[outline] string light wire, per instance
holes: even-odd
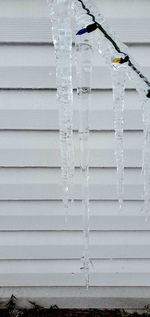
[[[123,60],[121,57],[121,63],[123,63],[128,62],[128,66],[132,68],[132,69],[145,83],[148,87],[146,97],[149,98],[150,98],[150,83],[147,78],[143,75],[133,63],[130,59],[129,55],[121,51],[119,47],[116,43],[112,38],[102,26],[101,24],[97,22],[95,16],[90,12],[89,8],[87,8],[82,0],[79,0],[77,1],[81,3],[83,9],[86,11],[87,15],[88,15],[92,18],[93,24],[88,25],[86,28],[79,30],[79,32],[77,32],[77,35],[81,35],[87,32],[88,33],[92,32],[97,29],[99,29],[104,35],[111,43],[118,53],[123,54],[124,56]]]

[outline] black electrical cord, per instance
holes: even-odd
[[[86,30],[87,28],[87,32],[91,32],[98,28],[104,35],[112,44],[118,53],[123,54],[124,54],[125,58],[124,57],[124,62],[128,62],[128,64],[137,75],[148,85],[148,88],[146,96],[149,98],[150,98],[150,83],[146,77],[137,69],[131,61],[129,55],[128,55],[120,50],[119,46],[116,43],[112,38],[101,25],[101,24],[96,21],[95,17],[85,5],[83,1],[81,0],[79,0],[77,1],[81,3],[83,9],[86,11],[87,15],[89,15],[92,19],[93,23],[93,27],[92,29],[91,25],[87,27]],[[88,28],[89,27],[89,30]],[[122,62],[123,64],[123,61]]]

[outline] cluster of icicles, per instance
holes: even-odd
[[[112,77],[113,95],[114,122],[115,138],[115,151],[117,174],[117,194],[120,208],[122,208],[124,195],[124,148],[123,141],[124,119],[124,106],[125,84],[127,76],[134,81],[136,88],[140,95],[143,112],[143,116],[145,140],[143,155],[144,191],[145,211],[146,215],[150,210],[150,107],[149,100],[145,95],[146,88],[145,84],[139,76],[129,67],[127,63],[121,64],[116,63],[117,58],[123,57],[116,52],[114,47],[104,36],[98,29],[90,34],[85,34],[81,36],[75,36],[76,58],[76,74],[77,90],[79,110],[79,129],[80,151],[80,164],[81,196],[84,219],[84,247],[82,261],[82,265],[85,274],[86,286],[88,289],[89,284],[90,255],[89,254],[89,152],[89,148],[88,144],[89,136],[89,111],[91,95],[92,54],[95,49],[104,57],[106,63],[110,69]],[[70,205],[73,201],[73,183],[75,167],[74,159],[73,126],[73,108],[72,59],[72,33],[76,34],[76,32],[92,23],[92,18],[87,13],[79,0],[47,0],[52,24],[52,34],[56,58],[56,71],[57,93],[59,108],[59,123],[61,156],[61,167],[63,186],[63,200],[66,211],[66,215]],[[129,55],[127,47],[119,41],[115,34],[114,35],[105,22],[103,16],[98,11],[95,5],[95,1],[89,0],[84,0],[85,5],[95,17],[96,21],[101,24],[102,23],[104,29],[110,34],[122,51]],[[73,22],[75,29],[71,26]],[[111,61],[114,57],[114,62]]]

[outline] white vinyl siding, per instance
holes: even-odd
[[[77,201],[73,205],[66,224],[64,209],[62,204],[58,120],[58,112],[56,98],[55,67],[54,50],[51,41],[51,30],[47,7],[46,0],[0,0],[0,163],[0,299],[7,299],[13,294],[20,299],[20,303],[24,304],[24,298],[35,301],[39,304],[48,306],[56,304],[60,307],[97,307],[142,308],[149,303],[150,291],[150,220],[145,222],[143,211],[143,176],[141,172],[142,160],[143,132],[142,114],[137,93],[135,91],[134,83],[127,81],[127,87],[125,103],[125,130],[124,134],[125,156],[125,182],[124,207],[121,212],[118,207],[116,188],[116,167],[114,152],[113,112],[112,101],[112,85],[109,71],[101,57],[96,54],[94,60],[94,68],[92,82],[92,105],[90,111],[90,197],[91,201],[90,234],[90,252],[93,264],[90,275],[90,289],[86,292],[84,276],[80,269],[80,260],[83,250],[81,200],[81,189],[79,173],[79,142],[77,133],[78,125],[78,108],[76,95],[74,92],[74,130],[76,171],[74,191],[74,196]],[[102,13],[107,17],[110,25],[119,35],[121,40],[128,43],[131,54],[143,68],[143,72],[150,78],[150,2],[146,0],[97,0]]]

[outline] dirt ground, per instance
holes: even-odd
[[[72,309],[73,310],[67,309],[61,309],[54,307],[49,308],[51,309],[45,309],[38,306],[34,308],[29,310],[23,309],[25,310],[21,310],[16,308],[10,309],[8,308],[0,310],[0,317],[142,317],[146,317],[150,316],[150,312],[144,312],[144,313],[139,315],[137,312],[129,313],[123,310],[117,310],[119,309],[113,310],[106,310],[90,309],[86,310]]]
[[[150,317],[150,307],[149,305],[143,308],[143,313],[131,312],[130,313],[124,310],[119,309],[109,310],[105,309],[101,310],[97,309],[60,309],[56,306],[52,306],[48,309],[46,309],[40,306],[33,302],[29,302],[33,308],[29,309],[21,309],[17,307],[17,299],[13,294],[5,307],[0,308],[0,317]]]

